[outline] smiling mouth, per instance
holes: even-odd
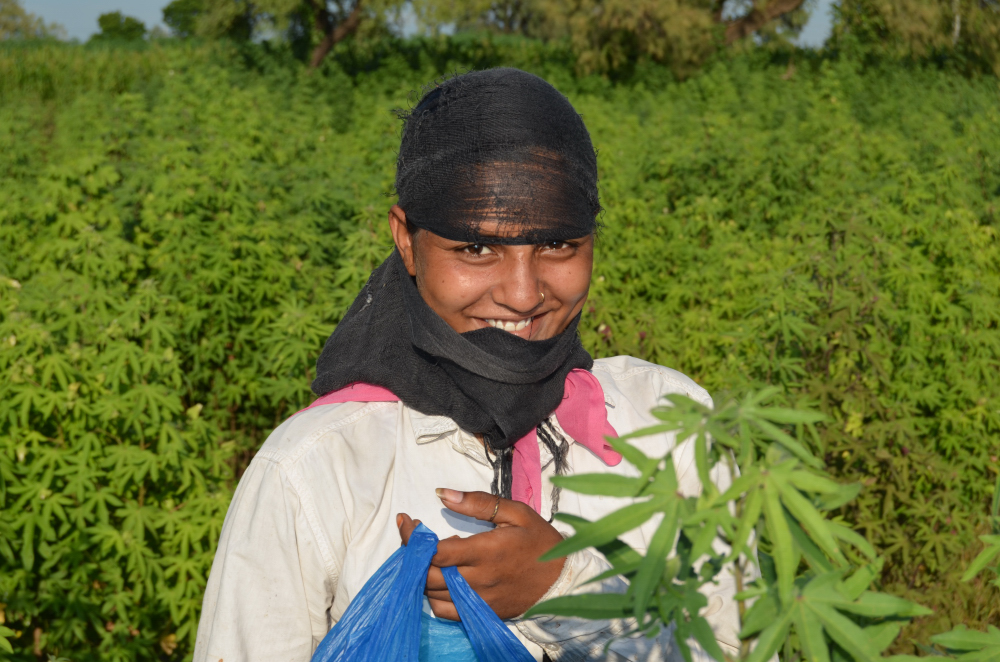
[[[509,332],[515,332],[520,331],[528,327],[534,318],[533,317],[514,322],[516,321],[485,318],[480,318],[489,325],[495,328]]]

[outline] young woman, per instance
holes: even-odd
[[[580,592],[624,592],[627,584],[620,578],[584,584],[610,566],[592,549],[544,564],[537,559],[573,530],[552,521],[555,510],[597,520],[629,501],[557,492],[549,481],[554,474],[605,472],[636,475],[604,442],[604,437],[652,425],[651,411],[666,394],[681,393],[708,404],[709,394],[681,373],[630,357],[592,360],[576,334],[591,279],[598,201],[596,155],[583,121],[565,98],[540,78],[515,69],[496,69],[459,75],[431,89],[405,119],[395,181],[400,200],[387,215],[396,249],[374,273],[322,351],[313,388],[320,399],[275,429],[243,475],[227,515],[206,592],[194,657],[195,662],[305,662],[366,581],[422,521],[442,538],[425,584],[428,604],[438,618],[458,619],[439,568],[454,565],[538,660],[680,660],[669,630],[657,638],[617,637],[631,627],[628,621],[591,621],[560,617],[520,618],[539,600]],[[734,581],[724,581],[711,592],[706,613],[724,650],[738,652]],[[683,492],[700,491],[689,443],[674,450]],[[664,455],[676,439],[661,434],[636,441],[649,455]],[[633,547],[645,550],[654,528],[648,525],[623,536]]]

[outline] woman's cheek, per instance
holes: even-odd
[[[462,312],[478,301],[489,292],[489,282],[480,270],[469,269],[465,264],[437,264],[427,270],[425,282],[428,290],[423,293],[434,311],[459,332],[473,330],[478,327],[473,320],[467,318]]]

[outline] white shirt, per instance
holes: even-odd
[[[449,418],[423,415],[399,402],[326,404],[294,415],[276,428],[255,456],[240,481],[227,514],[206,589],[193,662],[305,662],[368,579],[401,544],[394,517],[402,511],[422,521],[442,539],[454,535],[467,536],[493,527],[445,509],[433,491],[439,486],[464,491],[488,491],[494,474],[481,443]],[[681,660],[669,630],[654,640],[639,636],[615,640],[605,652],[606,641],[630,628],[629,620],[599,621],[550,616],[508,620],[508,625],[538,661],[545,651],[553,660]],[[710,395],[682,373],[630,357],[596,360],[592,371],[603,387],[609,422],[620,435],[657,423],[650,413],[666,394],[683,394],[710,406]],[[624,592],[628,586],[620,577],[585,586],[580,585],[610,567],[594,549],[571,554],[560,577],[543,599],[583,592]],[[724,651],[737,656],[739,627],[733,574],[722,572],[719,583],[705,588],[710,603],[703,613],[709,620]],[[558,510],[594,520],[628,504],[630,499],[582,495],[563,490]],[[610,472],[634,476],[639,474],[627,461],[610,468],[584,446],[573,443],[567,455],[567,473]],[[685,441],[673,452],[682,494],[700,493],[691,442]],[[649,456],[663,456],[676,444],[673,435],[658,434],[632,442]],[[549,516],[553,461],[542,444],[542,516]],[[644,552],[659,520],[655,519],[621,538],[640,552]],[[720,474],[712,478],[724,490],[729,478]],[[692,641],[696,656],[710,660]],[[572,527],[554,523],[567,536]]]

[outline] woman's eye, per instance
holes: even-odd
[[[570,247],[570,243],[563,241],[551,241],[543,244],[543,248],[547,250],[557,250],[564,249]]]
[[[463,251],[471,254],[479,256],[492,254],[494,251],[488,246],[481,244],[471,244],[463,248]]]

